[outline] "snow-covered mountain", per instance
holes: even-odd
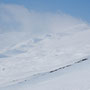
[[[89,74],[90,68],[90,40],[90,27],[86,24],[82,24],[74,27],[64,30],[64,32],[52,33],[44,34],[40,36],[35,36],[31,37],[27,36],[27,38],[22,39],[22,37],[25,37],[26,35],[20,37],[17,41],[8,44],[10,44],[11,45],[5,44],[8,45],[7,47],[2,45],[3,46],[0,46],[5,48],[1,48],[0,55],[0,90],[47,90],[89,90],[90,88],[90,78],[89,80],[90,72]],[[56,69],[56,72],[49,74],[52,70],[52,72],[55,71]],[[6,34],[2,34],[2,38]],[[65,67],[69,67],[64,69],[61,69]],[[18,38],[19,35],[18,34],[16,38]],[[85,60],[85,61],[83,60],[84,58]],[[80,62],[79,64],[77,63]]]

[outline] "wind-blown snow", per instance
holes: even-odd
[[[0,29],[1,30],[0,39],[1,40],[0,45],[0,90],[12,90],[13,87],[16,90],[47,90],[75,90],[89,90],[90,88],[90,81],[89,77],[90,75],[89,70],[90,72],[90,65],[89,67],[90,61],[90,33],[90,26],[87,24],[74,18],[65,15],[63,16],[53,14],[47,14],[43,15],[39,13],[30,13],[26,8],[17,6],[7,5],[6,6],[2,5],[1,5],[0,9],[6,10],[2,13],[1,17],[2,16],[7,18],[7,20],[10,19],[10,23],[8,24],[11,24],[11,22],[15,22],[9,17],[3,16],[3,13],[5,14],[5,11],[9,10],[8,14],[12,15],[15,20],[21,24],[21,27],[17,28],[17,30],[24,28],[22,31],[9,31],[10,27],[6,29],[2,26],[1,28],[6,31],[4,32]],[[46,75],[46,73],[52,71],[61,67],[64,67],[68,65],[72,65],[72,66],[51,74]],[[35,27],[30,28],[29,25],[25,25],[28,24],[24,22],[24,20],[27,20],[29,24],[29,22],[27,18],[26,19],[27,15],[32,22],[33,20],[33,24],[30,23],[30,25]],[[87,58],[88,60],[78,64],[73,65],[75,64],[72,63],[78,62],[83,58]],[[24,16],[20,17],[19,13],[20,9],[22,14],[24,12]],[[2,18],[2,21],[7,23],[5,19]],[[42,23],[43,17],[45,17],[43,24]],[[29,29],[25,30],[26,26]],[[25,17],[22,21],[22,19],[25,15]],[[38,23],[39,19],[40,21],[38,25]],[[35,80],[33,81],[31,83],[31,80]],[[35,18],[35,20],[33,19],[30,18]],[[19,14],[17,14],[17,10],[18,12]],[[16,9],[19,8],[18,10]],[[14,10],[15,12],[12,11]],[[38,16],[38,21],[37,19]],[[49,22],[48,24],[46,23]],[[46,26],[43,25],[45,24]],[[16,28],[11,28],[14,29]],[[34,32],[39,32],[37,33]],[[34,25],[35,22],[35,26]]]
[[[60,36],[60,34],[55,35],[51,34],[50,37],[46,36],[37,38],[38,42],[35,42],[35,39],[32,39],[19,44],[13,47],[8,49],[1,53],[2,56],[2,54],[7,56],[9,57],[4,57],[0,59],[0,64],[1,68],[0,77],[1,82],[0,83],[1,85],[7,83],[8,83],[15,80],[22,79],[26,77],[34,75],[34,74],[46,72],[52,70],[56,68],[70,64],[79,60],[80,59],[85,57],[89,55],[90,51],[90,44],[89,39],[90,31],[89,31],[90,29],[87,30],[83,31],[80,31],[76,33],[68,34],[64,36]]]

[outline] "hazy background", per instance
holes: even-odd
[[[80,18],[84,20],[85,21],[89,22],[90,24],[90,0],[0,0],[0,3],[9,4],[13,4],[22,5],[29,9],[39,12],[55,12],[53,13],[58,12],[62,12],[78,18],[80,19]]]
[[[40,36],[45,34],[54,33],[63,33],[68,32],[74,28],[73,30],[75,31],[79,30],[77,28],[78,26],[80,31],[81,30],[85,28],[88,28],[89,20],[90,13],[86,11],[89,11],[89,7],[90,7],[89,3],[90,1],[88,0],[73,0],[73,2],[70,0],[66,1],[66,0],[61,1],[63,0],[0,0],[0,42],[0,49],[4,49],[6,46],[7,48],[18,43],[26,40],[31,38],[35,36],[35,37]]]

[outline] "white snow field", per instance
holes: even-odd
[[[58,13],[42,13],[36,12],[31,10],[31,11],[23,6],[19,5],[7,4],[0,4],[0,90],[90,90],[90,25],[87,23],[68,15],[62,13],[56,12]]]
[[[82,24],[84,25],[78,25],[64,32],[57,33],[53,33],[43,34],[45,35],[29,38],[31,39],[24,40],[21,42],[17,42],[17,43],[3,49],[1,49],[0,54],[0,90],[90,90],[90,27],[86,24]]]
[[[62,69],[58,71],[52,73],[42,74],[37,75],[30,78],[31,77],[24,79],[26,80],[17,83],[13,85],[11,85],[4,87],[0,88],[0,90],[90,90],[90,71],[89,73],[90,69],[90,57],[88,56],[87,55],[88,60],[80,63],[75,64],[70,67],[68,67],[64,69]]]

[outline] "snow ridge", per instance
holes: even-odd
[[[1,87],[4,87],[13,85],[18,84],[29,81],[34,78],[39,78],[46,75],[51,74],[49,73],[54,73],[58,71],[62,70],[66,68],[71,67],[74,65],[79,64],[77,63],[81,63],[88,60],[88,58],[84,58],[71,64],[69,64],[65,66],[52,70],[47,72],[39,73],[33,75],[29,77],[23,78],[16,80],[11,81],[7,83],[2,84]]]

